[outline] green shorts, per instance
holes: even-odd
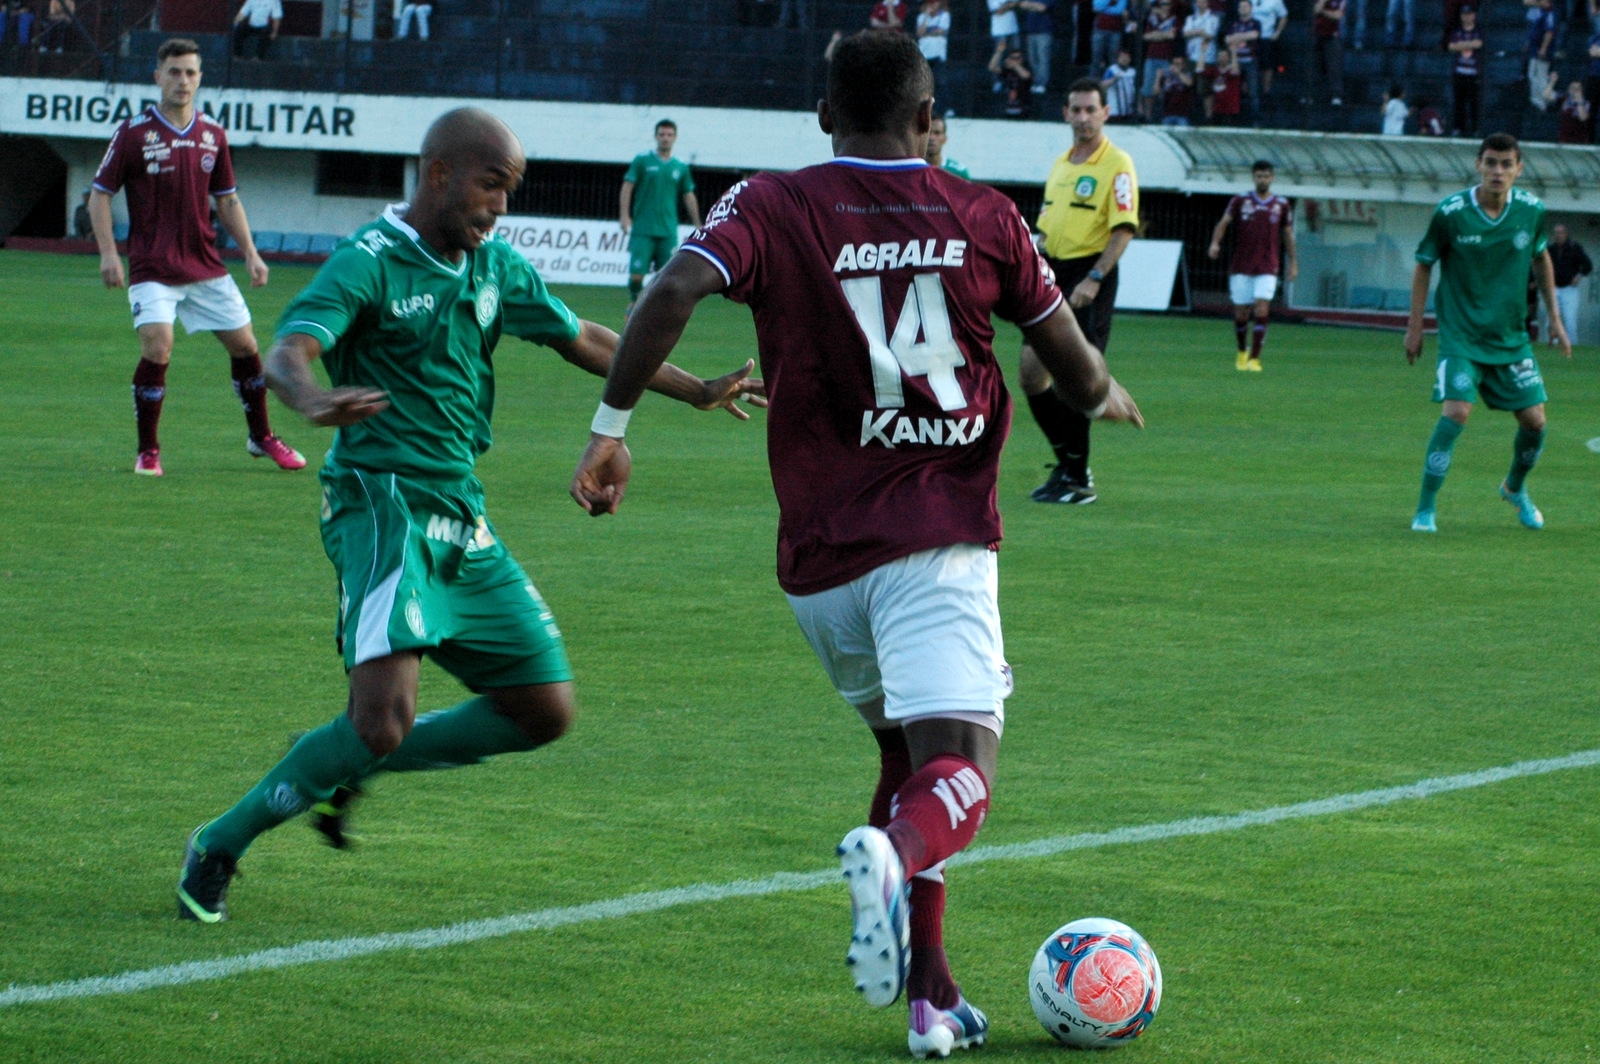
[[[420,650],[473,690],[567,681],[573,677],[559,629],[536,588],[496,536],[484,515],[482,488],[476,478],[434,481],[329,465],[319,475],[323,486],[321,528],[324,546],[338,576],[340,609],[337,638],[347,671],[360,663],[398,652]]]
[[[677,246],[677,236],[666,237],[631,235],[629,241],[629,251],[630,255],[629,274],[635,276],[641,276],[649,273],[653,262],[656,269],[663,268],[676,250]]]
[[[1487,364],[1453,356],[1439,358],[1432,398],[1434,402],[1454,401],[1473,402],[1480,396],[1489,408],[1514,412],[1544,403],[1547,399],[1539,367],[1533,357],[1509,364]]]

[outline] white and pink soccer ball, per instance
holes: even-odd
[[[1041,1024],[1062,1043],[1077,1048],[1115,1048],[1140,1035],[1159,1009],[1163,980],[1156,956],[1144,939],[1127,924],[1104,918],[1085,918],[1068,923],[1050,935],[1037,951],[1029,975],[1030,1001]]]

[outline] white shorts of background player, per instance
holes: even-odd
[[[1271,301],[1275,296],[1278,280],[1277,275],[1261,275],[1229,274],[1230,299],[1234,306],[1246,306],[1258,301]]]
[[[1001,734],[1004,721],[1004,702],[1013,688],[1011,671],[1005,660],[997,598],[997,555],[982,545],[960,544],[921,552],[886,563],[847,584],[811,595],[788,597],[800,627],[835,687],[874,730],[918,719],[949,718],[978,724]]]
[[[154,282],[140,282],[129,287],[129,298],[135,328],[148,324],[171,324],[180,319],[188,334],[205,331],[229,331],[245,327],[251,323],[250,312],[232,276],[224,275],[210,280],[175,286]]]

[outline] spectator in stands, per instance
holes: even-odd
[[[1341,27],[1342,36],[1350,41],[1353,48],[1358,51],[1363,50],[1367,31],[1367,0],[1350,0],[1345,10],[1353,12],[1355,17],[1351,19],[1347,18],[1343,20]]]
[[[1592,33],[1587,44],[1587,53],[1588,59],[1585,84],[1586,98],[1592,101],[1600,101],[1600,14],[1591,14]]]
[[[1228,47],[1219,47],[1217,54],[1217,63],[1206,79],[1209,92],[1205,100],[1207,118],[1215,125],[1235,125],[1241,112],[1242,74],[1236,59]]]
[[[1279,61],[1278,42],[1287,26],[1288,12],[1284,0],[1253,0],[1253,15],[1261,26],[1261,37],[1255,44],[1256,64],[1260,75],[1262,96],[1270,95],[1275,72]]]
[[[1548,248],[1553,270],[1558,310],[1569,337],[1576,337],[1581,280],[1593,272],[1593,264],[1580,244],[1571,240],[1567,226],[1557,222],[1550,228],[1551,238]]]
[[[1415,0],[1388,0],[1388,5],[1385,22],[1385,36],[1384,43],[1386,48],[1396,48],[1396,27],[1403,19],[1403,34],[1399,46],[1405,49],[1411,49],[1415,42]]]
[[[1524,0],[1527,10],[1527,77],[1530,104],[1541,112],[1546,110],[1554,95],[1551,91],[1550,65],[1559,23],[1551,0]]]
[[[1131,121],[1135,114],[1136,87],[1137,71],[1133,65],[1132,56],[1128,49],[1124,48],[1119,51],[1115,62],[1103,71],[1100,83],[1105,92],[1110,121],[1124,123]]]
[[[990,13],[990,34],[995,46],[994,51],[996,56],[1003,55],[1005,51],[1020,46],[1020,27],[1016,10],[1020,0],[987,0],[987,6]]]
[[[1256,63],[1255,46],[1261,36],[1261,23],[1254,18],[1252,0],[1238,0],[1237,16],[1229,26],[1225,38],[1226,44],[1240,73],[1250,101],[1251,118],[1258,121],[1260,113],[1260,96],[1261,88],[1259,70]]]
[[[1020,0],[1018,8],[1022,13],[1020,27],[1024,36],[1028,63],[1034,77],[1032,92],[1040,95],[1047,91],[1051,69],[1054,24],[1052,10],[1055,0]]]
[[[1095,16],[1092,38],[1091,69],[1101,71],[1110,66],[1122,44],[1128,10],[1129,0],[1092,0],[1092,6]]]
[[[1446,129],[1440,112],[1427,98],[1419,97],[1417,101],[1418,105],[1418,121],[1417,134],[1421,136],[1441,137],[1446,135]]]
[[[31,42],[33,25],[35,16],[32,10],[22,4],[22,0],[10,0],[9,4],[0,11],[0,44],[10,43],[20,46],[26,46]]]
[[[1330,105],[1337,107],[1342,105],[1343,81],[1341,26],[1345,20],[1345,0],[1315,0],[1313,11],[1313,34],[1314,64],[1318,85],[1317,96],[1327,96]]]
[[[1189,66],[1186,56],[1180,54],[1173,57],[1169,66],[1162,71],[1158,81],[1158,90],[1162,99],[1162,116],[1161,121],[1163,125],[1184,127],[1189,126],[1194,107],[1194,93],[1195,77]]]
[[[1459,11],[1460,26],[1450,34],[1447,50],[1453,54],[1452,81],[1453,114],[1452,129],[1455,136],[1476,136],[1480,119],[1480,82],[1483,41],[1483,35],[1477,27],[1477,13],[1475,7],[1465,5]]]
[[[1405,100],[1405,87],[1399,83],[1393,83],[1384,95],[1381,110],[1382,134],[1386,136],[1399,136],[1404,134],[1406,121],[1410,112]]]
[[[910,13],[908,4],[903,0],[878,0],[869,14],[869,28],[876,29],[905,30]]]
[[[395,39],[403,39],[408,36],[414,17],[417,28],[417,35],[420,40],[427,41],[430,36],[430,19],[433,8],[432,0],[407,0],[401,7]]]
[[[1150,119],[1156,108],[1159,97],[1158,83],[1160,71],[1166,69],[1175,53],[1178,21],[1173,14],[1170,0],[1156,0],[1145,20],[1142,35],[1145,55],[1141,82],[1143,94],[1141,105],[1145,118]]]
[[[1585,97],[1583,82],[1573,79],[1560,107],[1557,142],[1563,144],[1590,144],[1593,140],[1593,127],[1591,121],[1591,105]]]
[[[58,53],[63,51],[75,19],[75,0],[48,0],[44,21],[37,35],[38,51],[43,52],[52,50]]]
[[[1216,59],[1217,38],[1220,31],[1221,18],[1217,10],[1202,0],[1197,3],[1196,10],[1185,19],[1183,29],[1188,66],[1192,74],[1214,64]]]
[[[244,0],[233,21],[234,53],[235,57],[244,57],[251,40],[255,41],[255,59],[267,60],[272,43],[277,38],[283,14],[281,0]]]
[[[955,111],[948,106],[950,101],[947,93],[946,66],[948,59],[948,44],[952,20],[946,0],[923,0],[922,8],[916,19],[915,30],[919,48],[933,73],[936,112],[952,116]]]
[[[997,52],[991,59],[989,68],[1000,86],[1003,98],[1002,111],[1006,118],[1023,119],[1028,117],[1031,109],[1032,72],[1027,65],[1025,54],[1020,48],[1013,48],[1003,54]]]

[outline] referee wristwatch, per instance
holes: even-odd
[[[1105,278],[1105,273],[1097,268],[1092,268],[1088,271],[1087,278],[1097,283],[1101,283]]]

